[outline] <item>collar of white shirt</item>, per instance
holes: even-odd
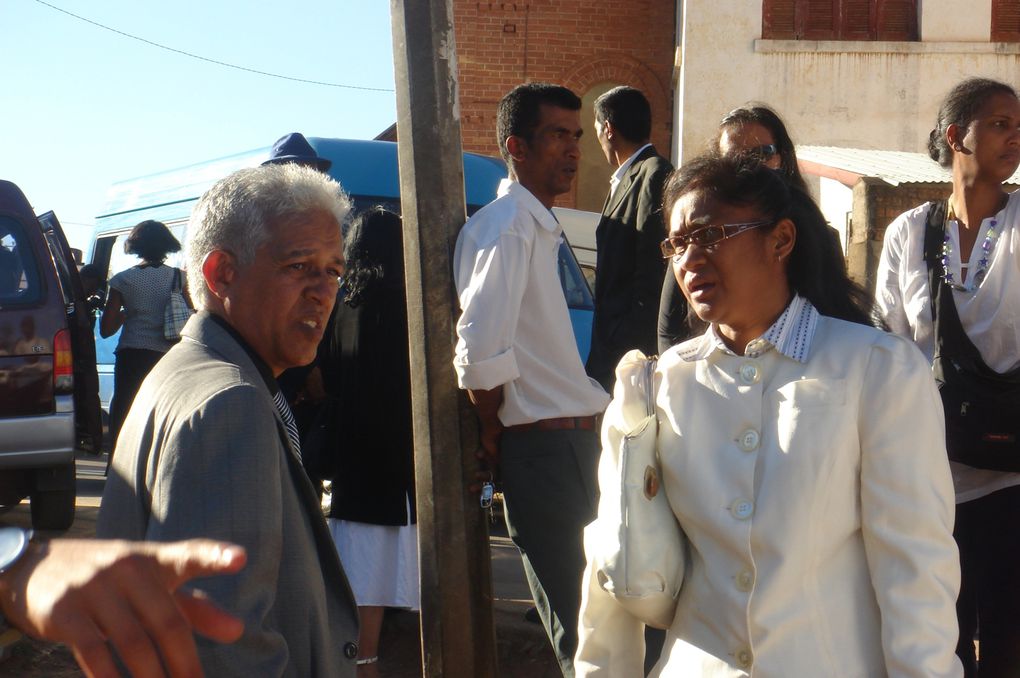
[[[548,231],[555,234],[560,231],[561,227],[553,212],[539,201],[529,190],[519,183],[505,177],[500,181],[497,191],[497,198],[508,195],[516,201],[520,206],[531,214],[540,225]]]
[[[805,363],[809,355],[811,343],[817,327],[819,314],[809,301],[796,294],[784,311],[762,336],[749,342],[745,350],[745,356],[755,358],[773,349],[785,356],[798,362]],[[714,351],[718,350],[735,355],[725,344],[719,336],[714,326],[710,327],[703,335],[680,346],[679,354],[682,359],[689,362],[706,358]]]
[[[624,175],[634,162],[639,155],[644,152],[647,148],[652,147],[652,143],[647,143],[639,149],[624,162],[618,168],[610,177],[610,193],[614,194],[617,187],[620,183]]]

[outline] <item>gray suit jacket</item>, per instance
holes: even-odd
[[[245,349],[207,314],[198,313],[185,326],[182,341],[168,352],[144,381],[121,432],[98,518],[98,537],[166,541],[198,537],[229,540],[247,548],[248,564],[238,575],[196,580],[195,585],[228,611],[244,619],[246,632],[237,643],[222,645],[197,637],[205,675],[256,677],[283,676],[312,677],[354,676],[358,626],[356,605],[311,485],[293,451],[266,384]]]

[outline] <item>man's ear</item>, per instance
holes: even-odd
[[[795,246],[797,232],[794,223],[788,218],[784,218],[779,220],[770,234],[772,238],[773,253],[777,261],[780,261],[788,258]]]
[[[506,149],[510,157],[515,161],[520,162],[526,157],[528,146],[527,142],[521,137],[515,135],[511,135],[506,139],[505,144]]]
[[[236,259],[232,254],[224,250],[214,250],[207,254],[202,263],[202,272],[208,288],[212,295],[222,300],[228,294],[230,287],[236,276],[237,272]]]

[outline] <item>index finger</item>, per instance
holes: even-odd
[[[247,556],[244,547],[226,542],[203,539],[194,539],[184,541],[165,543],[145,542],[141,544],[146,552],[154,558],[159,566],[160,574],[171,590],[175,590],[181,584],[193,578],[236,573],[245,565]]]

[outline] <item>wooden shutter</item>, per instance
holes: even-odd
[[[990,38],[992,42],[1013,42],[1020,41],[1020,0],[992,0],[992,8]]]
[[[763,7],[762,37],[766,39],[797,39],[795,24],[795,10],[796,0],[764,0]]]
[[[874,22],[874,8],[875,0],[842,0],[840,9],[839,32],[839,39],[846,40],[873,40],[876,33]]]
[[[798,37],[809,40],[833,40],[839,38],[839,0],[797,0],[797,17],[799,26]]]
[[[890,41],[918,41],[917,20],[917,0],[879,0],[877,16],[877,32],[876,39]]]

